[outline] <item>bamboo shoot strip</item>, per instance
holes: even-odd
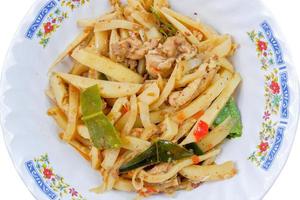
[[[113,62],[112,60],[103,56],[100,56],[96,54],[83,49],[81,49],[73,52],[72,57],[80,63],[91,68],[96,70],[108,76],[117,81],[121,82],[138,83],[142,83],[143,81],[143,77],[133,71],[118,63]]]

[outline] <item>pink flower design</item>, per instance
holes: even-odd
[[[257,43],[257,48],[258,46],[259,51],[262,51],[260,52],[267,50],[267,43],[263,41],[259,40]]]
[[[277,82],[273,81],[272,81],[270,85],[270,88],[273,94],[279,94],[280,90],[279,84]]]
[[[269,146],[268,142],[261,142],[261,145],[260,143],[259,148],[261,152],[265,152],[269,147]]]
[[[73,197],[74,196],[78,196],[78,192],[73,188],[71,188],[70,187],[69,192],[72,196]]]
[[[265,111],[263,117],[263,118],[265,121],[269,119],[270,119],[271,113],[270,115],[269,111]]]
[[[46,34],[47,34],[53,31],[54,30],[54,26],[49,22],[48,21],[45,25],[44,23],[44,30]]]
[[[53,175],[53,173],[51,169],[45,168],[43,172],[43,173],[45,177],[45,178],[50,179],[51,179],[51,178]]]

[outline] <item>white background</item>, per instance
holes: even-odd
[[[300,5],[299,1],[293,0],[264,0],[265,3],[273,13],[284,34],[295,64],[298,74],[300,74],[300,25],[299,21],[300,17]],[[296,136],[296,139],[291,154],[285,167],[274,185],[265,197],[264,200],[274,200],[291,199],[289,200],[299,199],[300,193],[299,185],[300,173],[300,155],[297,153],[300,152],[300,136]],[[11,39],[18,25],[23,17],[29,9],[34,0],[13,0],[7,1],[1,0],[0,13],[0,69],[2,64]],[[6,200],[34,200],[34,199],[16,172],[10,159],[4,144],[2,135],[0,137],[0,191],[1,199]],[[300,129],[298,127],[298,133],[300,133]]]

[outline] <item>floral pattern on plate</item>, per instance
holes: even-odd
[[[69,14],[75,10],[85,5],[91,1],[89,0],[50,0],[41,10],[27,31],[26,36],[29,39],[33,39],[35,34],[38,39],[38,43],[44,47],[42,48],[46,48],[51,38],[54,34],[61,26],[65,20],[69,18]]]
[[[61,199],[76,200],[86,200],[75,188],[66,183],[64,178],[60,175],[56,174],[49,160],[48,154],[44,154],[39,157],[35,158],[32,160],[25,163],[25,165],[32,176],[38,184],[38,185],[43,192],[51,199],[56,199],[63,200]]]
[[[264,35],[262,31],[258,31],[252,30],[254,31],[248,32],[248,35],[253,43],[255,43],[256,47],[257,57],[259,58],[261,65],[261,69],[264,70],[268,70],[270,66],[271,66],[274,64],[273,53],[272,49],[271,49],[269,44]]]
[[[47,45],[52,35],[54,34],[64,21],[64,20],[68,18],[68,13],[61,10],[62,9],[57,8],[54,12],[49,14],[49,15],[45,21],[42,25],[42,26],[37,33],[37,37],[39,38],[39,44],[40,44],[45,48]]]
[[[258,59],[261,65],[261,69],[264,74],[264,90],[265,104],[260,131],[259,132],[259,143],[256,147],[256,150],[250,155],[248,159],[265,170],[269,169],[280,147],[283,138],[284,128],[283,126],[288,123],[282,120],[287,118],[282,116],[282,112],[286,112],[287,108],[283,108],[283,101],[287,99],[283,97],[284,93],[288,92],[288,87],[282,88],[282,85],[287,85],[287,79],[281,78],[287,75],[286,67],[281,67],[284,61],[276,58],[282,58],[281,50],[280,52],[274,47],[280,47],[278,42],[274,36],[270,26],[267,22],[263,22],[261,25],[262,30],[254,30],[247,33],[250,39],[253,43],[255,45]],[[282,61],[281,63],[275,61],[275,59]]]
[[[73,10],[80,7],[81,6],[82,6],[89,2],[91,0],[60,0],[61,2],[61,6],[63,7],[67,7],[71,9],[72,10]]]

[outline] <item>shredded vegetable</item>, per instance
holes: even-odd
[[[159,23],[159,32],[166,38],[170,37],[175,35],[177,31],[173,25],[163,18],[161,16],[158,10],[157,10],[153,7],[151,7],[151,11]]]

